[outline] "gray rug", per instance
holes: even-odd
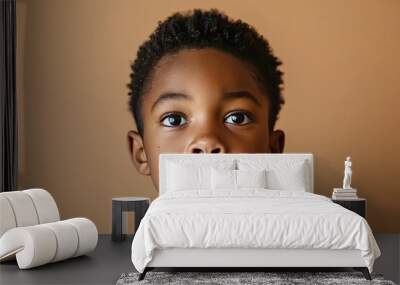
[[[226,285],[237,284],[280,284],[284,285],[305,284],[327,284],[331,285],[335,284],[363,284],[396,285],[392,281],[384,280],[382,275],[372,275],[373,281],[366,280],[361,272],[161,272],[151,271],[146,274],[145,280],[137,281],[139,273],[123,273],[116,284],[118,285],[149,284],[155,284],[159,285],[168,284],[176,285],[191,284],[211,284],[215,285],[220,284]]]

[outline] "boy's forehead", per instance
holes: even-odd
[[[251,65],[225,52],[216,49],[208,48],[203,49],[188,49],[182,50],[173,55],[167,55],[160,60],[155,69],[152,77],[148,91],[152,96],[156,96],[164,92],[189,92],[194,89],[199,90],[204,89],[205,93],[210,89],[223,92],[246,89],[249,91],[260,88]]]

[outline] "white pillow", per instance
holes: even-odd
[[[236,165],[236,160],[224,161],[211,161],[208,163],[204,162],[198,163],[200,162],[195,163],[185,160],[180,160],[176,162],[169,161],[167,165],[167,178],[166,185],[167,191],[180,191],[197,189],[200,190],[211,190],[211,168],[220,169],[235,169]]]
[[[174,163],[170,163],[168,167],[167,189],[171,191],[182,191],[190,189],[210,189],[210,167],[202,166],[190,166],[190,167],[183,165]]]
[[[281,169],[271,169],[267,171],[267,189],[280,190],[305,191],[306,191],[307,187],[306,166],[305,162],[295,165],[291,168]]]
[[[242,188],[266,188],[267,185],[266,180],[266,173],[265,169],[259,170],[238,170],[222,169],[218,169],[212,168],[211,175],[212,189],[215,190],[221,189],[238,190]]]
[[[249,170],[266,169],[266,173],[267,189],[276,190],[282,190],[305,191],[309,188],[310,181],[309,181],[309,168],[306,160],[292,159],[289,160],[285,159],[269,160],[269,161],[261,159],[247,160],[242,160],[238,159],[238,168],[241,170]]]
[[[210,187],[214,190],[223,189],[228,189],[232,190],[236,189],[236,170],[228,169],[217,169],[213,167],[211,170],[211,182],[212,186]]]
[[[236,174],[237,188],[267,188],[267,179],[266,172],[265,168],[260,170],[236,170]]]

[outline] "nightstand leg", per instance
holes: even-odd
[[[122,205],[119,203],[114,203],[113,201],[112,206],[112,241],[121,241],[123,240],[122,227]]]

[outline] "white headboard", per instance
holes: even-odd
[[[313,154],[309,153],[290,153],[280,154],[258,153],[232,153],[216,154],[212,153],[200,154],[176,153],[162,153],[159,157],[159,194],[161,195],[165,192],[167,169],[167,161],[182,161],[182,159],[189,159],[191,163],[196,164],[203,164],[207,159],[207,163],[213,164],[213,162],[220,159],[233,161],[239,159],[243,161],[256,159],[261,160],[259,159],[271,161],[278,160],[305,160],[308,165],[309,170],[308,175],[309,187],[305,190],[312,193],[314,192],[313,161]]]

